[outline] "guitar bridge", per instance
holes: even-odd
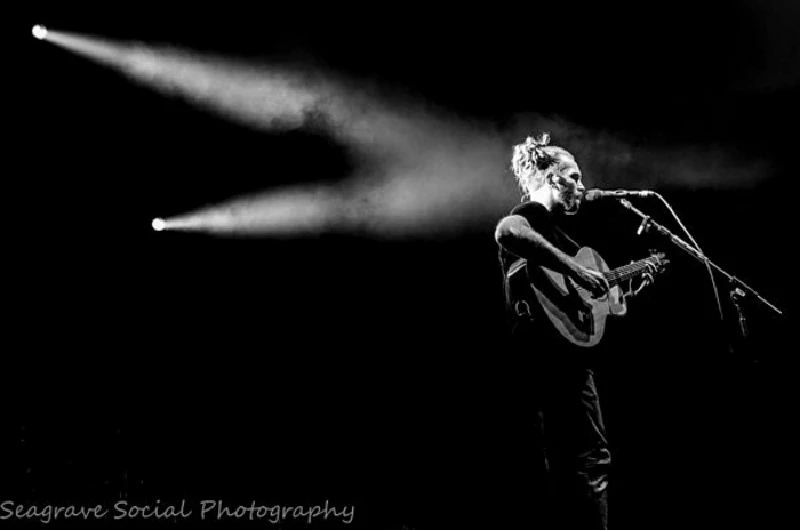
[[[588,334],[594,333],[594,318],[593,314],[582,309],[578,309],[577,314],[577,321],[578,327]]]

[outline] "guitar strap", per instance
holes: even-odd
[[[555,229],[559,234],[559,235],[565,239],[571,244],[572,244],[574,248],[573,252],[577,252],[581,247],[578,243],[566,234],[560,227],[556,226]]]
[[[519,258],[511,264],[505,278],[506,298],[507,307],[515,317],[530,318],[533,316],[530,303],[533,303],[533,293],[530,289],[530,282],[527,272],[527,260],[524,258]]]

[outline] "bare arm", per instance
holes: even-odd
[[[498,223],[495,234],[495,238],[498,244],[510,252],[529,261],[549,268],[573,279],[579,284],[588,289],[598,296],[607,292],[609,288],[607,280],[599,273],[586,268],[577,263],[568,255],[551,244],[540,234],[532,228],[525,217],[517,215],[512,215],[504,218]]]
[[[495,237],[497,243],[510,252],[520,257],[526,258],[530,261],[552,269],[565,275],[572,276],[575,270],[579,265],[568,255],[552,245],[540,234],[532,228],[525,217],[517,215],[512,215],[502,219],[496,228]]]

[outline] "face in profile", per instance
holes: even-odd
[[[553,177],[554,201],[554,205],[562,209],[566,214],[571,215],[577,213],[580,206],[580,201],[585,188],[582,182],[582,174],[576,162],[572,156],[564,156],[559,157],[557,169]]]

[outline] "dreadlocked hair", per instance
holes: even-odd
[[[534,137],[527,137],[525,142],[514,146],[513,151],[511,169],[523,194],[523,200],[527,197],[531,189],[537,189],[543,185],[549,170],[555,166],[560,153],[572,156],[569,152],[558,146],[549,145],[550,139],[549,133],[545,132],[538,139]]]

